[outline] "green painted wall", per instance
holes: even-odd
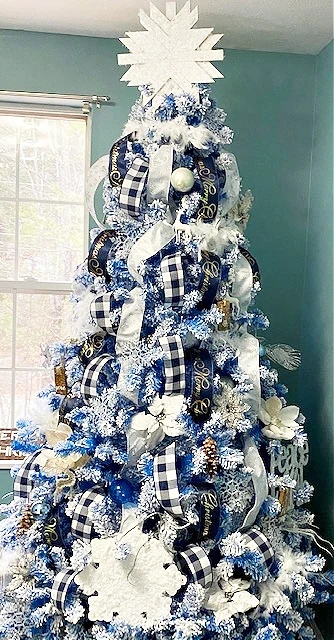
[[[213,93],[217,101],[229,114],[228,123],[236,132],[233,150],[237,156],[244,188],[252,188],[256,200],[248,231],[253,253],[257,256],[263,276],[263,291],[258,297],[258,304],[271,319],[272,324],[267,336],[271,341],[287,342],[297,347],[301,347],[301,322],[308,216],[308,204],[312,141],[315,70],[317,65],[319,73],[324,61],[313,56],[228,50],[222,68],[225,78],[215,84]],[[119,135],[137,91],[118,81],[124,71],[117,66],[116,55],[122,48],[116,40],[6,30],[0,32],[0,89],[48,92],[111,95],[115,104],[94,111],[92,134],[92,161],[107,153],[112,143]],[[291,389],[291,401],[298,403],[298,374],[283,373],[282,378]],[[7,472],[0,472],[1,494],[9,490],[10,480]],[[304,397],[305,410],[308,398]]]
[[[310,202],[307,232],[307,243],[305,259],[305,276],[302,333],[301,337],[304,356],[303,368],[300,373],[300,393],[301,401],[309,422],[310,446],[310,463],[307,470],[308,479],[315,485],[314,507],[319,525],[325,537],[334,539],[333,499],[333,446],[334,440],[333,417],[333,172],[333,70],[334,40],[317,56],[314,115],[314,133],[312,149],[312,162],[310,186]]]

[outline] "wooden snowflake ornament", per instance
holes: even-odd
[[[191,10],[190,0],[177,13],[176,2],[166,2],[166,16],[151,3],[149,16],[141,9],[139,13],[139,21],[147,31],[131,32],[126,32],[126,37],[119,40],[129,49],[130,53],[118,55],[118,64],[131,66],[120,80],[128,82],[129,86],[150,85],[152,89],[151,95],[143,95],[144,104],[151,100],[154,106],[158,106],[165,94],[185,92],[197,95],[198,91],[194,84],[201,83],[213,83],[215,78],[224,77],[211,63],[212,60],[223,60],[224,54],[223,49],[213,49],[214,45],[222,38],[222,34],[213,34],[213,28],[192,29],[198,20],[198,6]]]

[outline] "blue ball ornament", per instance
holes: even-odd
[[[264,357],[266,353],[266,347],[262,344],[260,344],[259,349],[259,353],[260,357]]]
[[[50,514],[51,510],[51,505],[48,503],[44,501],[37,501],[32,503],[31,508],[31,512],[35,519],[38,520],[42,520],[48,516]]]
[[[125,504],[133,501],[133,488],[132,484],[128,481],[124,479],[117,479],[113,484],[109,486],[108,490],[109,496],[117,502],[121,504]]]

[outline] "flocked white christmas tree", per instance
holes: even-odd
[[[199,14],[187,1],[178,12],[175,2],[166,3],[166,16],[151,4],[149,15],[140,11],[141,32],[127,33],[122,41],[131,52],[119,54],[119,64],[131,65],[121,80],[139,87],[141,96],[132,109],[122,136],[111,148],[105,182],[103,222],[93,232],[88,259],[78,268],[74,280],[74,329],[72,342],[48,346],[47,364],[55,366],[55,386],[42,391],[30,418],[21,422],[15,449],[28,455],[14,477],[14,501],[1,509],[6,517],[1,523],[1,573],[3,580],[0,620],[0,638],[19,640],[35,638],[77,640],[211,640],[308,640],[315,637],[312,604],[328,601],[332,574],[323,574],[324,559],[315,548],[331,550],[312,528],[313,516],[304,506],[313,491],[302,475],[308,456],[304,419],[298,408],[287,404],[287,390],[279,381],[271,360],[291,369],[298,367],[300,355],[287,345],[267,345],[256,336],[269,325],[266,316],[252,305],[260,284],[259,268],[248,248],[244,233],[252,202],[251,192],[241,193],[237,161],[227,149],[234,135],[225,122],[226,113],[213,102],[206,85],[222,75],[211,62],[223,59],[223,50],[213,48],[221,38],[209,29],[194,29]],[[88,204],[94,216],[94,190],[107,161],[103,157],[89,172]]]

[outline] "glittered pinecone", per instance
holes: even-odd
[[[22,535],[31,527],[34,522],[34,518],[31,512],[30,505],[28,505],[25,509],[19,521],[18,534]]]
[[[203,445],[204,454],[206,459],[206,470],[209,476],[213,476],[217,473],[218,465],[218,455],[217,444],[215,440],[210,436],[204,440]]]

